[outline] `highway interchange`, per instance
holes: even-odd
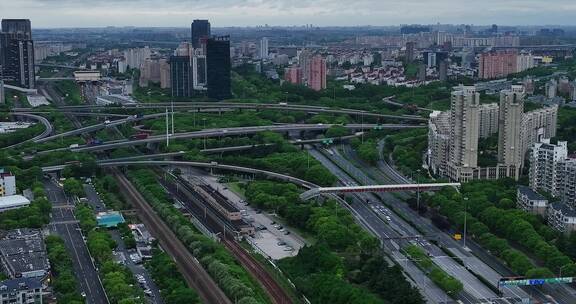
[[[427,300],[436,303],[445,303],[452,296],[465,303],[518,303],[529,296],[526,291],[517,287],[504,289],[503,299],[499,299],[493,288],[480,281],[477,275],[494,284],[504,273],[498,263],[487,263],[464,249],[446,233],[440,231],[428,221],[421,218],[397,197],[407,198],[406,194],[393,195],[388,193],[368,194],[352,194],[353,203],[347,206],[362,226],[380,238],[387,253],[403,267],[413,284],[418,287]],[[73,250],[75,271],[85,280],[80,280],[81,289],[85,292],[88,303],[106,303],[106,297],[99,280],[66,197],[61,189],[52,182],[45,182],[49,197],[55,208],[50,228],[65,238],[66,247]],[[347,160],[355,157],[353,152],[344,148],[345,157],[335,150],[328,154],[310,148],[309,153],[335,174],[343,185],[349,185],[409,182],[402,176],[386,162],[381,160],[376,174],[371,168],[358,169]],[[425,121],[422,117],[388,115],[356,110],[279,104],[201,103],[175,103],[174,108],[179,111],[205,109],[280,109],[318,113],[344,114],[419,122]],[[464,291],[457,295],[448,295],[440,289],[411,261],[402,254],[400,248],[414,243],[425,249],[439,267],[460,280],[464,285]],[[91,106],[61,107],[65,112],[91,115],[109,115],[120,119],[80,128],[73,131],[52,135],[53,129],[49,122],[44,133],[32,140],[38,143],[46,142],[63,137],[89,133],[123,124],[162,117],[165,113],[137,116],[125,116],[97,112],[109,107]],[[172,134],[168,140],[219,137],[257,133],[265,130],[277,132],[306,131],[325,131],[333,125],[327,124],[308,125],[298,124],[215,129]],[[101,166],[115,167],[134,164],[147,165],[189,165],[213,169],[236,170],[254,174],[262,174],[296,183],[308,188],[317,186],[302,180],[268,171],[211,163],[198,163],[163,160],[140,160],[148,155],[129,158],[100,161]],[[76,148],[62,148],[80,152],[93,152],[166,141],[166,135],[155,135],[144,139],[111,141],[96,145],[81,145]],[[346,128],[356,130],[369,130],[376,127],[396,129],[421,128],[421,125],[392,124],[347,124]],[[558,303],[576,303],[576,298],[568,291],[557,287],[548,291],[561,294]],[[381,201],[393,206],[389,221],[373,207]],[[138,104],[123,107],[130,109],[165,109],[167,104]],[[442,249],[423,238],[409,239],[422,234],[437,241],[439,245],[450,251],[457,258],[450,258]],[[546,300],[548,296],[539,291],[529,295],[538,300]],[[162,159],[170,158],[183,154],[176,152],[155,156]],[[418,221],[407,222],[394,212],[401,212]],[[52,172],[60,170],[65,166],[43,167],[44,172]],[[38,115],[30,113],[24,109],[18,109],[14,115]],[[471,249],[484,251],[471,241]],[[247,147],[229,147],[237,150],[253,148]],[[303,144],[312,142],[303,140],[292,142]],[[373,204],[366,204],[368,199]],[[374,174],[380,178],[373,179]]]

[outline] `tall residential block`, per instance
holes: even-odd
[[[268,38],[264,37],[260,40],[259,53],[259,58],[263,59],[267,59],[269,55],[269,48],[268,44],[269,42]]]
[[[522,147],[522,138],[521,134],[522,128],[522,122],[524,111],[524,90],[522,85],[518,86],[514,85],[508,90],[502,90],[500,93],[499,116],[498,159],[499,164],[521,166],[524,155]]]
[[[494,103],[488,104],[481,104],[479,110],[479,121],[480,119],[479,127],[479,138],[487,138],[494,134],[498,133],[499,123],[499,108],[498,104]]]
[[[525,113],[524,113],[521,124],[522,124],[522,133],[523,155],[531,148],[533,144],[552,138],[556,136],[557,124],[558,108],[557,104],[552,106],[546,107]]]
[[[303,71],[302,73],[302,68],[297,66],[293,66],[285,69],[284,80],[292,84],[302,84],[302,78]]]
[[[558,163],[567,159],[568,151],[567,146],[567,142],[559,142],[555,145],[551,144],[548,139],[543,142],[534,144],[531,149],[530,158],[529,184],[532,189],[545,191],[556,197],[560,195],[560,187],[559,182],[561,179],[558,170]]]
[[[195,49],[201,47],[201,39],[206,39],[210,37],[211,33],[211,26],[208,20],[193,20],[192,24],[191,25],[191,39],[192,45]]]
[[[136,48],[128,49],[124,51],[124,55],[126,62],[127,66],[132,69],[141,69],[146,60],[151,58],[151,49],[147,46],[143,48]]]
[[[310,63],[308,82],[308,87],[313,90],[318,91],[322,90],[326,88],[326,81],[327,71],[326,60],[319,55],[313,57]]]
[[[451,95],[451,101],[450,158],[454,166],[475,168],[477,165],[478,140],[479,132],[479,115],[480,95],[473,86],[459,86]]]
[[[517,52],[514,50],[500,50],[496,51],[492,51],[483,53],[480,56],[479,62],[478,77],[482,79],[486,79],[501,78],[513,73],[516,73],[517,69]]]
[[[415,58],[415,56],[416,42],[410,41],[406,43],[405,58],[406,62],[409,63],[413,62]]]
[[[24,19],[2,19],[2,29],[0,33],[0,64],[4,81],[8,84],[26,88],[35,88],[34,52],[34,44],[32,38],[31,25],[30,20]]]
[[[428,164],[432,172],[440,176],[447,176],[448,172],[447,165],[450,158],[450,112],[446,111],[442,112],[438,111],[433,111],[429,117],[428,150],[427,154]]]
[[[232,97],[231,90],[231,69],[230,46],[230,41],[229,36],[216,36],[208,39],[206,43],[207,81],[207,90],[208,97],[218,100],[228,99]]]

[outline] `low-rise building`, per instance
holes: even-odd
[[[548,225],[552,228],[561,232],[567,233],[571,232],[576,231],[576,209],[573,208],[563,203],[554,203],[549,205],[547,212]]]
[[[546,216],[546,212],[548,205],[548,201],[545,197],[528,187],[524,186],[519,186],[517,192],[517,206],[518,208],[536,215]]]
[[[21,304],[42,304],[42,284],[39,279],[25,278],[17,278],[15,279],[7,280],[0,282],[0,303]]]
[[[48,273],[50,266],[43,241],[39,236],[35,238],[21,239],[6,239],[0,240],[0,261],[5,272],[12,278],[16,278],[23,277],[28,278],[39,277],[43,277]]]
[[[23,207],[27,207],[30,203],[30,201],[25,197],[21,195],[12,195],[8,196],[1,196],[0,199],[0,213],[9,210],[21,208]]]

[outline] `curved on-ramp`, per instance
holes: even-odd
[[[17,117],[24,117],[35,120],[43,124],[45,127],[44,131],[40,134],[32,138],[28,139],[16,144],[2,148],[3,149],[14,148],[29,142],[35,142],[50,135],[53,131],[53,127],[49,120],[44,117],[38,115],[26,113],[8,113],[11,115]]]

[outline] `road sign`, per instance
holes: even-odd
[[[515,279],[509,280],[505,278],[501,279],[498,283],[499,286],[537,286],[547,284],[564,284],[573,282],[573,277],[560,277],[556,278],[549,278],[527,279]]]

